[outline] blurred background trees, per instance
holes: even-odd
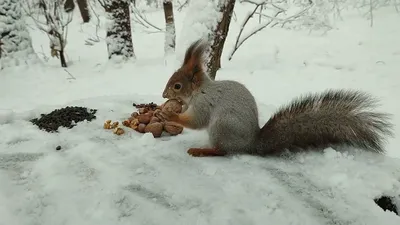
[[[49,39],[49,49],[50,56],[59,59],[61,67],[67,67],[66,47],[68,42],[68,26],[74,20],[78,19],[73,16],[73,12],[79,12],[79,22],[83,24],[92,23],[97,24],[94,36],[84,41],[86,45],[93,45],[104,40],[106,44],[105,48],[108,53],[108,59],[112,59],[116,62],[134,62],[142,56],[136,54],[134,46],[142,44],[135,40],[135,34],[134,25],[142,26],[144,31],[149,34],[162,32],[165,36],[163,45],[165,56],[172,55],[179,49],[185,49],[194,39],[203,38],[209,41],[209,47],[206,68],[211,78],[215,78],[221,66],[221,58],[226,51],[227,60],[231,60],[238,51],[245,46],[245,42],[259,32],[268,32],[267,29],[307,29],[311,31],[316,30],[327,32],[334,27],[334,21],[342,20],[342,12],[351,9],[357,9],[362,17],[368,20],[370,26],[374,26],[374,12],[380,7],[390,7],[399,13],[400,0],[204,0],[200,1],[188,0],[19,0],[0,0],[0,53],[1,67],[17,65],[38,59],[33,50],[28,30],[24,21],[29,18],[34,22],[35,28],[45,33]],[[181,33],[177,33],[175,18],[178,13],[182,17],[184,22]],[[156,11],[163,11],[164,16],[163,21],[157,21],[153,18],[147,16]],[[240,7],[248,9],[248,14],[237,17],[234,11]],[[225,44],[226,38],[230,35],[234,37],[234,45],[227,48]],[[240,30],[235,33],[230,32],[230,27],[233,22],[239,24]],[[98,32],[102,26],[106,31],[103,37]],[[184,37],[178,42],[179,37]]]

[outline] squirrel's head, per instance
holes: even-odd
[[[183,63],[181,67],[172,75],[166,85],[162,95],[163,98],[172,99],[176,99],[181,102],[185,104],[189,103],[191,98],[196,91],[203,85],[205,81],[209,79],[204,70],[203,65],[204,61],[203,59],[205,50],[208,46],[202,39],[200,39],[190,45],[185,54],[185,58]]]

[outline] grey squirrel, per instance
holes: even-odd
[[[287,150],[293,152],[314,149],[321,150],[327,147],[344,146],[351,146],[378,153],[385,153],[383,146],[385,136],[392,136],[392,125],[389,121],[390,115],[385,113],[367,111],[376,105],[377,101],[367,93],[348,90],[329,90],[318,94],[309,94],[295,99],[287,105],[282,107],[260,128],[258,118],[258,109],[254,97],[244,85],[235,81],[225,80],[211,80],[203,68],[204,54],[208,45],[201,39],[192,43],[186,51],[182,66],[170,77],[162,94],[163,98],[178,100],[185,106],[185,110],[179,114],[172,112],[162,112],[157,115],[162,121],[172,121],[190,129],[207,129],[211,145],[211,148],[191,148],[186,152],[193,156],[223,156],[229,154],[248,154],[262,156],[281,154]]]

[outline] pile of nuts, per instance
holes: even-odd
[[[163,111],[167,111],[171,110],[179,114],[182,110],[182,105],[179,101],[175,100],[169,100],[160,106],[153,103],[145,104],[134,105],[138,110],[138,112],[133,112],[130,118],[122,122],[122,126],[128,127],[138,132],[143,133],[152,133],[155,138],[160,137],[164,130],[171,135],[176,135],[180,134],[184,130],[182,126],[176,123],[168,121],[163,122],[156,116],[159,112]],[[114,133],[118,135],[122,135],[125,131],[119,126],[119,122],[112,122],[111,120],[107,120],[104,125],[104,129],[114,129]]]

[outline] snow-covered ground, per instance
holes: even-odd
[[[216,79],[233,79],[243,82],[254,94],[260,106],[260,123],[264,123],[277,107],[300,94],[332,88],[354,88],[368,91],[382,100],[381,109],[393,114],[396,137],[389,139],[386,157],[365,153],[341,153],[327,148],[322,154],[312,153],[299,154],[290,159],[262,158],[246,156],[222,158],[191,158],[186,153],[187,148],[207,145],[207,135],[203,132],[186,130],[180,136],[155,139],[149,134],[142,135],[131,130],[119,137],[101,127],[106,119],[122,121],[133,111],[132,102],[163,102],[161,93],[168,78],[179,65],[186,46],[180,42],[185,11],[175,13],[178,38],[177,54],[166,62],[163,57],[164,34],[160,33],[147,33],[139,26],[134,27],[133,39],[138,60],[134,63],[114,65],[107,62],[106,46],[103,40],[93,46],[84,45],[85,40],[93,34],[94,24],[81,25],[78,14],[70,26],[67,53],[70,66],[65,70],[59,67],[59,60],[51,58],[41,66],[0,71],[0,225],[37,225],[182,224],[245,225],[258,224],[302,224],[306,225],[337,224],[400,224],[400,218],[391,212],[385,212],[371,200],[381,195],[400,196],[400,108],[398,97],[400,93],[400,22],[400,16],[393,7],[376,11],[373,28],[369,27],[369,22],[357,14],[347,15],[345,19],[336,23],[337,28],[327,33],[276,29],[266,29],[249,39],[234,56],[231,62],[226,59],[232,49],[240,23],[249,8],[237,7],[236,14],[238,21],[233,20],[223,56],[222,67]],[[62,129],[57,135],[39,131],[28,119],[67,105],[77,105],[98,109],[97,119],[89,123],[82,123],[70,130]],[[31,29],[35,50],[49,56],[47,35]],[[163,11],[146,14],[154,24],[163,27]],[[61,151],[54,151],[57,145],[63,146]],[[100,36],[105,36],[102,28]]]

